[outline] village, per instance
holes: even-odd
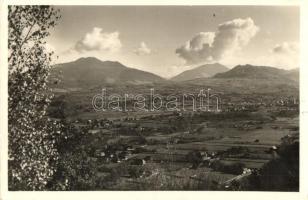
[[[98,167],[98,176],[103,179],[113,179],[105,188],[112,190],[116,188],[129,189],[139,189],[140,185],[158,176],[168,177],[172,179],[183,179],[199,183],[205,181],[201,178],[203,173],[214,174],[210,179],[212,187],[228,190],[234,182],[238,182],[259,170],[263,165],[277,156],[276,152],[283,138],[298,139],[298,125],[297,118],[286,116],[278,116],[282,112],[298,112],[298,105],[290,98],[283,101],[279,99],[272,104],[276,106],[265,105],[265,103],[255,104],[244,102],[238,108],[232,104],[223,104],[220,111],[213,109],[209,111],[187,112],[182,111],[149,113],[144,115],[123,115],[119,118],[83,119],[76,119],[70,123],[75,132],[79,132],[85,136],[87,141],[82,147],[91,161]],[[270,114],[262,112],[264,108],[270,107]]]

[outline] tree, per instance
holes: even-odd
[[[272,160],[264,165],[260,171],[260,176],[258,177],[260,180],[260,190],[273,191],[299,191],[299,142],[285,143],[283,142],[279,147],[277,152],[279,156],[278,158]]]
[[[9,190],[42,190],[54,172],[53,166],[56,162],[57,158],[57,152],[54,146],[56,134],[60,134],[59,129],[60,124],[53,122],[46,117],[45,113],[52,97],[49,89],[47,85],[49,73],[51,66],[51,60],[53,52],[48,51],[46,45],[46,37],[50,34],[49,30],[55,26],[60,17],[58,10],[49,6],[9,6],[8,11],[8,20],[9,24],[8,31],[8,48],[9,52],[8,59],[9,64],[8,69],[8,88],[9,98],[8,102],[9,154],[9,167],[8,171],[9,179]]]
[[[241,181],[239,186],[236,190],[245,190],[252,191],[250,190],[265,191],[299,191],[299,142],[292,138],[286,138],[290,141],[283,140],[277,151],[278,157],[273,159],[267,163],[263,165],[261,169],[257,171],[254,171],[251,175],[247,177],[246,181]]]
[[[86,134],[87,130],[81,130],[75,127],[64,121],[62,124],[61,131],[62,134],[56,138],[55,146],[58,152],[59,156],[57,163],[55,172],[52,177],[48,182],[46,186],[47,190],[69,190],[67,191],[76,190],[80,191],[83,190],[92,190],[96,188],[97,177],[95,176],[97,173],[97,162],[92,159],[93,155],[92,150],[94,145],[93,142],[96,135],[90,135]]]

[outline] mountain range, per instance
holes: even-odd
[[[265,66],[241,65],[236,66],[230,70],[226,67],[218,63],[203,65],[190,70],[185,71],[174,77],[168,80],[152,73],[128,67],[116,61],[102,61],[93,57],[88,57],[86,58],[80,58],[72,62],[58,64],[53,67],[50,76],[53,83],[56,83],[56,88],[87,88],[96,86],[120,84],[127,85],[132,84],[136,85],[162,83],[166,84],[171,83],[179,84],[181,83],[198,84],[227,85],[231,83],[235,83],[243,87],[248,84],[252,84],[252,86],[257,82],[262,82],[265,84],[269,85],[273,83],[298,85],[299,77],[299,69],[286,70]]]

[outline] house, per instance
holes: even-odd
[[[273,159],[275,159],[279,157],[279,155],[277,153],[278,148],[276,146],[272,146],[269,150],[269,151],[271,154]]]
[[[205,152],[201,152],[202,160],[205,161],[210,160],[211,159],[208,153],[204,151]]]
[[[95,156],[98,157],[105,157],[106,155],[104,151],[100,149],[95,151]]]
[[[252,172],[252,170],[248,168],[244,168],[243,171],[242,175],[243,174],[251,174]]]
[[[89,132],[87,133],[92,134],[97,134],[101,132],[99,129],[92,129],[87,131]]]

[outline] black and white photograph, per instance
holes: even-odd
[[[7,168],[1,168],[1,175],[5,169],[7,192],[40,191],[195,191],[237,192],[242,191],[300,193],[300,159],[305,154],[300,153],[301,134],[300,130],[301,100],[300,94],[301,48],[301,8],[299,4],[291,5],[71,5],[54,5],[50,3],[42,5],[6,5],[7,15],[0,17],[5,20],[7,38],[0,36],[9,49],[0,57],[7,60],[5,78],[8,84],[2,87],[8,96],[1,96],[2,115],[7,115],[6,121],[0,123],[8,125],[0,132],[7,135],[7,158],[1,154]]]

